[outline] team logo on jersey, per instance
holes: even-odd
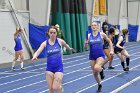
[[[46,52],[48,53],[52,53],[59,52],[59,49],[56,49],[56,46],[55,49],[51,49]]]
[[[90,42],[99,42],[101,40],[98,38],[96,39],[90,40]]]

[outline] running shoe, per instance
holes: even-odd
[[[102,88],[102,85],[100,84],[99,83],[97,92],[101,92]]]

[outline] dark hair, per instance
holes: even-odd
[[[48,36],[50,35],[48,34],[50,30],[51,29],[55,29],[57,33],[57,28],[54,26],[50,26],[47,31],[46,34]]]
[[[107,22],[103,22],[102,24],[102,28],[104,25],[108,25],[108,23]]]
[[[108,24],[105,20],[102,24],[102,29],[105,34],[106,32],[105,24],[107,27],[108,25]]]
[[[114,28],[110,28],[109,31],[110,35],[111,34],[115,32],[115,29]]]
[[[49,33],[50,29],[55,29],[57,32],[57,28],[54,26],[50,26],[48,30]]]
[[[24,29],[20,28],[19,27],[19,31],[22,31]]]

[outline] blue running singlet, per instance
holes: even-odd
[[[62,56],[62,53],[60,43],[59,45],[58,39],[56,39],[54,45],[50,45],[48,40],[46,40],[46,44],[47,56],[47,66],[46,71],[50,71],[54,73],[57,72],[63,72]]]
[[[21,40],[21,36],[18,34],[17,38],[15,38],[15,46],[14,50],[17,51],[19,51],[23,49],[22,47]]]
[[[102,39],[99,31],[97,35],[98,36],[93,36],[93,34],[90,35],[89,40],[90,50],[89,59],[91,60],[95,60],[100,57],[103,57],[105,60],[105,55],[103,49],[103,44]]]

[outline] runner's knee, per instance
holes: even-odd
[[[55,78],[54,81],[55,83],[53,85],[53,90],[60,90],[62,88],[61,85],[61,79],[59,78]]]
[[[101,70],[101,65],[100,67],[97,63],[94,67],[94,71],[96,72],[100,72]]]

